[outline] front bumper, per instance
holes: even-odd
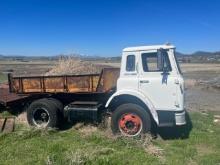
[[[179,111],[164,110],[160,110],[156,112],[158,113],[159,125],[157,126],[162,127],[169,127],[185,125],[186,123],[186,112],[185,110]]]
[[[180,112],[182,113],[175,113],[175,124],[178,126],[185,125],[186,123],[186,115],[185,111]]]

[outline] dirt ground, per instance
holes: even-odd
[[[206,111],[219,112],[220,114],[220,90],[212,89],[207,89],[206,87],[196,86],[197,87],[189,88],[186,91],[185,102],[186,100],[186,109],[189,111],[195,111],[208,112]]]
[[[11,72],[15,75],[42,75],[52,69],[57,63],[57,61],[31,61],[27,62],[15,61],[0,61],[0,73],[6,73]]]
[[[189,111],[196,111],[205,112],[209,111],[216,112],[220,113],[220,64],[182,64],[182,66],[181,66],[185,80],[185,85],[186,87],[185,94],[186,109]]]

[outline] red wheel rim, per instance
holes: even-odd
[[[142,130],[142,122],[141,118],[137,115],[135,114],[130,113],[126,114],[122,115],[122,116],[119,120],[119,128],[122,134],[126,135],[127,136],[135,136],[139,134]]]

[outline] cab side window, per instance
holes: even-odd
[[[168,54],[166,53],[163,54],[158,56],[158,53],[156,52],[154,53],[144,53],[141,55],[143,68],[144,72],[162,72],[166,67],[166,71],[168,72],[171,71],[171,67],[170,62],[168,56]],[[163,60],[163,62],[160,61]]]
[[[127,56],[126,65],[126,71],[130,72],[135,71],[135,56],[133,55],[129,55]]]

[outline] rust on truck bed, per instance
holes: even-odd
[[[46,76],[17,76],[9,75],[9,86],[10,92],[20,94],[43,93],[82,93],[86,92],[87,93],[100,92],[102,93],[107,92],[116,87],[117,80],[119,76],[119,68],[104,68],[100,74],[77,75],[68,75]]]
[[[8,103],[12,103],[16,101],[16,102],[20,100],[21,101],[27,97],[28,96],[21,96],[14,93],[10,93],[9,91],[9,87],[8,84],[0,84],[0,104],[4,106],[7,106]]]

